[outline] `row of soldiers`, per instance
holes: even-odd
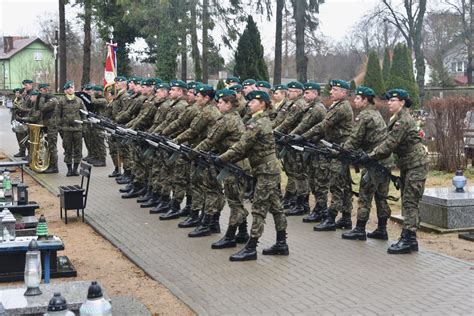
[[[289,255],[289,249],[286,240],[286,216],[305,215],[302,222],[320,222],[314,227],[314,231],[333,231],[338,228],[351,230],[341,235],[343,239],[364,240],[368,237],[387,240],[388,236],[386,228],[390,210],[387,202],[390,176],[367,168],[362,171],[360,184],[356,228],[351,227],[352,189],[349,165],[340,159],[336,151],[330,156],[308,155],[296,149],[301,143],[319,144],[321,139],[349,150],[362,149],[359,165],[375,159],[388,168],[393,166],[392,152],[397,155],[401,175],[402,207],[406,216],[400,240],[389,247],[388,253],[409,253],[417,250],[416,231],[419,224],[418,203],[422,195],[427,172],[427,157],[414,122],[408,111],[411,101],[407,92],[401,89],[391,89],[386,95],[392,116],[388,127],[374,104],[375,92],[366,86],[355,89],[355,106],[360,113],[355,117],[348,99],[351,87],[345,80],[332,80],[330,94],[332,103],[328,108],[322,104],[320,96],[321,87],[316,83],[291,82],[286,85],[277,85],[272,88],[268,82],[249,79],[242,82],[236,77],[226,79],[227,88],[216,92],[212,86],[199,83],[174,80],[167,84],[158,79],[127,78],[119,76],[115,79],[116,94],[102,114],[125,128],[161,135],[177,144],[186,144],[198,151],[213,151],[216,155],[216,162],[232,162],[253,175],[253,181],[246,182],[243,178],[231,174],[220,184],[212,167],[204,169],[190,162],[197,157],[184,157],[139,143],[115,137],[108,138],[109,149],[115,168],[111,175],[120,184],[128,184],[121,190],[123,198],[137,198],[142,207],[152,207],[150,214],[159,214],[160,221],[187,217],[177,225],[181,228],[194,228],[187,236],[194,237],[208,236],[220,232],[219,217],[226,201],[230,209],[229,225],[224,237],[211,245],[215,249],[234,247],[239,243],[246,243],[244,248],[229,258],[233,261],[254,260],[257,256],[256,247],[263,230],[265,218],[268,212],[273,214],[276,231],[276,243],[262,252],[267,255]],[[252,209],[253,220],[249,236],[247,229],[247,211],[243,203],[245,190],[253,192]],[[366,233],[365,229],[373,199],[377,207],[378,227],[374,232]],[[280,201],[280,162],[288,179],[283,197]],[[308,202],[310,192],[315,196],[316,204],[311,211]],[[179,208],[186,197],[186,207]],[[274,134],[281,135],[275,141]],[[339,212],[342,216],[336,221]]]

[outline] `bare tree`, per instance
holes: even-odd
[[[66,67],[67,63],[66,48],[66,32],[65,9],[65,2],[68,0],[59,0],[59,68],[60,66],[59,75],[59,87],[63,87],[66,81],[67,68]]]
[[[273,84],[280,84],[282,75],[282,32],[284,0],[277,0],[276,13],[276,23],[275,46],[274,69]]]
[[[91,57],[91,29],[92,7],[91,0],[84,0],[84,34],[83,55],[83,59],[82,78],[81,82],[83,85],[90,82]]]

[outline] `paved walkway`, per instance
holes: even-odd
[[[134,200],[120,200],[117,183],[106,176],[112,168],[93,168],[90,193],[86,216],[88,222],[152,277],[163,284],[196,312],[203,315],[252,314],[284,315],[293,314],[351,314],[472,314],[474,310],[474,271],[472,265],[454,258],[421,249],[417,254],[395,256],[385,254],[389,242],[370,240],[366,242],[354,242],[341,240],[339,232],[315,233],[310,225],[303,224],[300,218],[289,218],[288,236],[291,254],[287,257],[271,257],[260,255],[256,262],[232,263],[227,258],[237,249],[223,250],[210,250],[210,244],[220,236],[191,239],[186,236],[188,230],[176,228],[177,221],[159,221],[157,216],[148,214],[148,209],[140,209]],[[0,150],[9,154],[14,154],[17,150],[15,138],[9,127],[9,114],[6,109],[0,107]],[[38,180],[55,194],[59,185],[78,183],[79,178],[65,178],[65,165],[60,163],[61,174],[52,175],[35,175]],[[271,215],[258,249],[271,245],[275,237]],[[226,228],[228,209],[222,217],[222,227]]]

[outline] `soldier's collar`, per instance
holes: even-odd
[[[252,114],[252,118],[253,118],[264,113],[266,111],[264,110],[260,110]]]

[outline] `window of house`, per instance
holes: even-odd
[[[452,62],[451,65],[451,71],[452,73],[456,72],[456,67],[457,63],[456,62]]]
[[[42,59],[42,52],[35,52],[34,55],[34,60],[37,61],[41,61]]]
[[[462,62],[457,62],[457,67],[456,71],[459,72],[464,72],[464,63]]]

